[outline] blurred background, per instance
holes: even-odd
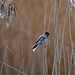
[[[6,7],[6,11],[4,19],[0,18],[0,75],[75,75],[75,20],[75,9],[74,7],[69,0],[5,0]],[[36,41],[39,36],[45,32],[46,31],[47,31],[51,34],[50,35],[48,39],[43,45],[39,45],[35,52],[32,51],[32,47],[33,45]],[[7,17],[7,8],[9,3],[11,3],[12,6],[16,7],[16,18],[13,14],[13,18],[12,18],[8,29],[6,24],[7,20],[6,15]]]

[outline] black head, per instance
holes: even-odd
[[[47,32],[44,33],[47,35],[49,35],[49,33]]]
[[[11,4],[8,5],[11,6]]]

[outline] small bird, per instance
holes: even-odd
[[[38,39],[36,43],[32,46],[33,52],[34,52],[39,44],[43,44],[47,39],[49,35],[49,32],[45,32],[45,34],[41,35]]]

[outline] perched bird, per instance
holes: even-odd
[[[45,34],[41,35],[38,39],[36,43],[32,46],[33,52],[34,52],[39,44],[43,44],[47,39],[49,35],[48,31],[47,33],[46,31]]]

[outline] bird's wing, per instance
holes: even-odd
[[[41,35],[37,40],[36,44],[40,39],[41,39],[43,35]]]
[[[39,42],[43,40],[41,39],[45,39],[42,34],[38,39],[36,43],[40,43]]]

